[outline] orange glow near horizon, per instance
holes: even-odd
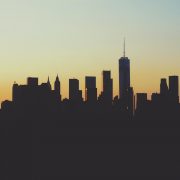
[[[118,94],[118,60],[123,54],[123,40],[126,36],[126,54],[131,61],[131,84],[134,88],[135,93],[140,92],[146,92],[150,95],[153,92],[159,92],[159,88],[160,78],[167,78],[171,75],[180,75],[180,54],[179,50],[180,44],[180,22],[179,24],[180,13],[179,8],[180,4],[180,0],[174,0],[170,1],[166,0],[149,1],[139,0],[135,1],[129,0],[93,0],[89,1],[83,0],[70,1],[64,0],[33,0],[29,1],[17,0],[9,0],[0,2],[0,19],[1,23],[0,34],[0,101],[7,99],[11,100],[12,96],[12,87],[14,80],[19,84],[26,84],[26,79],[28,76],[39,77],[39,83],[46,82],[49,75],[53,86],[55,78],[58,72],[60,79],[63,98],[68,97],[68,79],[74,77],[80,80],[80,89],[84,90],[85,76],[96,76],[97,80],[98,95],[102,89],[101,72],[104,70],[111,70],[114,83],[114,96]]]
[[[59,75],[61,83],[61,93],[63,98],[68,98],[69,78],[75,78],[79,79],[80,83],[80,89],[83,90],[83,95],[84,97],[85,81],[85,76],[96,76],[97,80],[98,95],[102,90],[102,70],[111,70],[111,72],[113,80],[113,90],[114,96],[118,95],[119,88],[118,79],[118,61],[117,59],[115,64],[109,68],[101,68],[97,66],[99,68],[93,67],[90,71],[86,72],[86,70],[87,66],[85,64],[85,67],[80,70],[79,68],[71,74],[71,72],[66,72],[65,68],[62,73],[55,71],[58,73],[53,73],[43,72],[43,73],[39,75],[35,73],[36,72],[27,74],[24,72],[22,75],[21,71],[18,76],[8,76],[7,81],[3,78],[1,82],[1,87],[0,100],[3,101],[7,99],[10,100],[12,99],[12,86],[15,80],[18,84],[26,84],[26,81],[27,77],[38,77],[39,79],[39,84],[40,84],[47,81],[47,77],[50,76],[50,79],[52,87],[54,87],[54,83],[56,75],[57,74]],[[150,68],[143,69],[142,67],[135,69],[133,66],[137,60],[131,59],[131,86],[133,86],[134,90],[135,93],[144,92],[148,93],[148,96],[150,99],[151,93],[155,92],[159,92],[160,78],[167,78],[168,81],[168,75],[174,75],[174,74],[170,72],[162,73],[159,71],[158,67],[154,68],[152,73]],[[79,69],[79,73],[77,70]]]

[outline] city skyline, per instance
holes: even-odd
[[[133,103],[138,103],[138,95],[140,98],[146,99],[146,101],[153,101],[154,96],[160,97],[158,96],[174,96],[176,103],[179,103],[179,75],[171,75],[167,77],[170,79],[164,78],[160,78],[159,85],[159,91],[151,92],[153,93],[149,95],[150,99],[147,92],[134,92],[133,88],[130,83],[130,60],[125,55],[119,59],[119,96],[113,94],[114,90],[113,85],[113,79],[111,76],[111,70],[103,70],[101,74],[102,82],[102,90],[101,88],[99,95],[96,82],[96,76],[85,76],[84,78],[85,86],[82,90],[79,85],[80,83],[79,79],[75,78],[69,78],[68,94],[69,93],[68,97],[63,98],[61,89],[62,89],[61,85],[61,81],[57,73],[54,83],[54,87],[52,82],[50,80],[48,75],[47,82],[39,82],[39,77],[26,77],[26,84],[19,84],[15,81],[12,87],[12,101],[14,101],[14,93],[16,88],[19,87],[23,89],[27,86],[28,87],[41,87],[50,90],[58,101],[64,101],[68,100],[73,101],[82,101],[90,103],[94,103],[103,100],[103,103],[113,104],[117,99],[127,101],[127,98],[131,96]],[[7,99],[2,103],[7,102],[11,102]],[[22,92],[19,94],[23,94]]]
[[[1,167],[0,179],[6,180],[10,179],[29,180],[49,179],[54,180],[71,177],[79,178],[119,177],[119,179],[131,177],[151,177],[155,179],[161,177],[172,177],[176,179],[180,179],[180,91],[180,0],[32,0],[28,1],[22,0],[0,0],[0,89]]]
[[[115,74],[112,71],[107,68],[108,69],[105,69],[101,70],[99,77],[97,77],[93,74],[89,75],[85,75],[84,77],[80,77],[80,79],[76,78],[78,76],[70,78],[69,77],[68,81],[74,79],[79,81],[79,87],[82,92],[82,96],[85,101],[86,97],[86,87],[85,89],[86,79],[88,77],[96,77],[94,78],[98,79],[97,88],[97,96],[99,96],[103,90],[103,84],[102,73],[105,71],[110,71],[111,74]],[[118,96],[120,97],[120,92],[122,91],[120,87],[120,63],[118,69],[119,70],[118,75],[116,75],[119,79],[116,80],[119,81],[115,83],[117,83],[115,87],[114,86],[114,82],[113,85],[112,84],[113,89],[112,94],[113,92],[113,97]],[[142,93],[147,93],[148,97],[148,99],[151,99],[151,95],[154,93],[160,93],[161,90],[159,86],[159,80],[158,82],[158,89],[150,92],[151,91],[143,91],[135,92],[135,94]],[[51,84],[51,87],[55,81],[53,81],[52,77],[51,77],[48,75],[46,80],[41,82],[39,81],[39,85],[44,82],[46,83],[47,82]],[[69,97],[69,85],[66,84],[66,91],[67,91],[64,95],[62,90],[62,99],[70,98]],[[119,58],[118,62],[119,64],[121,60],[128,60],[129,62],[129,64],[131,64],[131,60],[126,56],[125,55],[125,51],[123,51],[123,56]],[[6,98],[2,100],[1,101],[1,102],[5,100],[12,100],[13,99],[12,94],[12,90],[9,98],[10,99]],[[23,83],[20,83],[15,80],[14,83],[21,84],[25,84],[26,80],[26,78],[25,77]],[[58,77],[59,79],[59,73],[56,73],[56,75],[53,80],[57,80]],[[134,88],[129,79],[129,85],[125,89],[132,86]],[[133,76],[130,77],[130,70],[130,66],[129,69],[129,78],[133,79]],[[170,74],[167,76],[177,76],[177,74]],[[29,77],[35,77],[39,79],[39,77],[35,76],[26,76]],[[60,78],[60,82],[64,82],[64,80]],[[166,77],[160,77],[160,79],[164,79]],[[61,89],[65,89],[64,88],[61,84]],[[12,87],[13,83],[12,83],[10,89],[12,89]],[[99,85],[98,83],[101,81],[101,82]],[[112,79],[114,81],[113,76]],[[51,88],[54,89],[54,88],[55,87]],[[100,81],[99,79],[100,77]],[[123,46],[124,48],[124,45]]]
[[[25,77],[32,76],[38,76],[41,82],[46,82],[48,75],[53,82],[58,72],[61,80],[63,98],[68,97],[68,79],[74,77],[80,80],[80,89],[84,90],[85,85],[84,76],[97,76],[98,95],[101,90],[101,74],[102,70],[111,70],[114,83],[114,95],[118,95],[118,60],[123,54],[123,38],[126,37],[127,41],[127,54],[131,62],[131,72],[132,76],[131,81],[135,92],[148,92],[149,95],[155,91],[159,92],[159,79],[171,75],[180,75],[180,65],[179,61],[180,57],[179,50],[180,38],[179,33],[180,25],[178,20],[180,15],[178,7],[180,3],[178,0],[169,1],[163,0],[145,2],[141,0],[131,1],[123,0],[119,1],[115,0],[111,1],[103,0],[93,1],[89,2],[80,0],[74,1],[55,0],[51,1],[34,0],[28,3],[21,0],[8,0],[0,3],[0,18],[2,21],[2,25],[0,29],[0,36],[1,40],[0,45],[1,50],[0,55],[1,65],[0,70],[1,74],[0,79],[0,101],[7,99],[11,99],[11,88],[14,81],[17,81],[20,85],[25,83]]]

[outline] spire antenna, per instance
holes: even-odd
[[[124,37],[124,57],[126,57],[126,41]]]

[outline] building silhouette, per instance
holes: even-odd
[[[27,80],[27,85],[33,87],[38,86],[38,78],[34,77],[28,77]]]
[[[104,103],[105,104],[112,104],[113,94],[113,79],[111,77],[111,71],[104,71],[102,72],[103,88],[102,94],[101,97],[102,95],[102,100]]]
[[[79,90],[79,80],[77,79],[69,79],[69,100],[74,103],[82,102],[83,98],[82,97],[82,90]]]
[[[19,90],[18,86],[19,87],[17,83],[15,82],[14,82],[12,90],[12,100],[13,102],[17,101],[19,91],[18,88]]]
[[[147,104],[147,93],[137,93],[136,97],[137,95],[136,102],[136,109],[143,109]]]
[[[135,108],[135,100],[133,87],[129,87],[127,91],[127,99],[126,97],[127,101],[127,107],[128,113],[130,117],[130,119],[132,119],[134,114]]]
[[[167,80],[164,78],[161,79],[160,88],[160,94],[163,96],[167,97],[169,92],[169,89],[167,84]]]
[[[123,110],[124,111],[128,111],[131,117],[133,116],[135,108],[135,99],[134,94],[133,87],[130,86],[130,61],[128,57],[126,57],[125,44],[125,39],[124,41],[124,55],[119,60],[119,96],[121,107]]]
[[[169,76],[169,93],[170,99],[172,102],[179,103],[179,80],[178,76]]]
[[[58,74],[54,83],[54,92],[56,97],[60,102],[61,100],[61,90],[60,81],[58,76]]]
[[[124,44],[124,56],[119,59],[119,98],[124,98],[126,96],[128,88],[130,88],[130,61],[128,57],[126,57],[125,50],[125,41]]]
[[[85,100],[89,103],[95,103],[97,100],[97,94],[96,81],[96,77],[91,77],[93,76],[89,77],[91,76],[86,76],[85,79]]]
[[[47,85],[48,85],[50,90],[52,90],[52,87],[50,82],[49,75],[48,78]]]
[[[47,83],[43,83],[39,85],[38,84],[38,78],[34,77],[28,77],[27,80],[27,84],[25,85],[19,85],[15,82],[13,85],[12,90],[12,100],[14,104],[20,107],[26,106],[31,107],[37,107],[41,105],[43,107],[47,107],[51,105],[56,102],[60,101],[60,96],[61,98],[60,91],[60,83],[57,77],[55,84],[55,90],[52,90],[50,81],[48,76],[48,78]]]

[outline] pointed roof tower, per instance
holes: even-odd
[[[48,79],[47,83],[50,83],[50,80],[48,75]]]
[[[48,75],[48,78],[47,83],[50,89],[51,89],[51,85],[50,80]]]
[[[59,77],[57,73],[56,80],[57,81],[59,81]]]

